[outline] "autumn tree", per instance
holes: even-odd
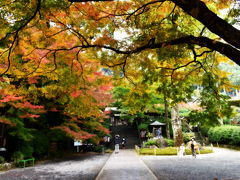
[[[40,73],[54,73],[61,68],[61,63],[65,61],[67,65],[73,68],[79,67],[81,69],[86,57],[90,57],[103,66],[113,69],[117,74],[128,79],[131,83],[139,85],[146,76],[145,69],[149,69],[146,75],[156,79],[161,70],[167,71],[165,75],[178,81],[183,81],[185,76],[201,76],[205,73],[219,74],[215,68],[219,61],[226,61],[231,60],[239,64],[240,31],[233,26],[239,14],[237,1],[230,0],[208,1],[192,0],[188,1],[182,0],[165,0],[147,1],[143,0],[121,1],[99,0],[77,0],[70,2],[66,0],[39,0],[11,2],[4,0],[0,2],[0,26],[2,30],[0,36],[1,47],[0,52],[1,74],[10,76],[17,72],[19,76],[28,76]],[[76,89],[76,92],[72,92],[74,96],[81,98],[82,90]],[[223,9],[229,11],[225,17],[219,18]],[[120,34],[125,34],[125,37],[116,37]],[[76,109],[71,111],[76,114]]]

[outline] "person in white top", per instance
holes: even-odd
[[[185,147],[184,143],[182,143],[179,149],[178,155],[182,157],[185,155]]]

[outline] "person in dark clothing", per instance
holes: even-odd
[[[121,145],[122,143],[122,148],[125,149],[126,143],[126,138],[124,136],[122,139]]]
[[[115,145],[115,153],[119,153],[119,146],[121,142],[120,136],[119,135],[115,135],[114,143]]]
[[[192,156],[196,158],[196,154],[195,147],[196,149],[195,145],[196,147],[196,142],[194,138],[192,138],[190,143],[191,145]]]

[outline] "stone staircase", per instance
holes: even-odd
[[[135,145],[140,145],[140,142],[137,130],[138,129],[133,126],[129,125],[115,125],[117,126],[112,126],[111,129],[111,134],[113,138],[116,134],[120,135],[121,139],[123,136],[126,140],[126,149],[134,149],[135,147]]]

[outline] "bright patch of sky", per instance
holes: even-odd
[[[129,35],[124,29],[120,29],[120,30],[114,32],[114,39],[115,39],[120,41],[129,37]]]

